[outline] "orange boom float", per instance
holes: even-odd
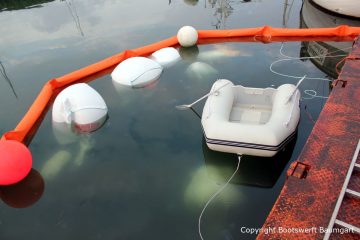
[[[41,122],[50,105],[59,92],[66,87],[78,82],[87,82],[109,73],[119,63],[131,57],[140,56],[147,56],[160,49],[168,47],[179,45],[178,37],[174,36],[165,40],[132,50],[126,50],[113,56],[60,77],[49,80],[43,87],[39,94],[25,115],[15,128],[14,130],[4,133],[0,141],[0,177],[0,185],[5,185],[12,184],[21,180],[28,174],[31,168],[31,159],[25,151],[24,152],[28,160],[24,161],[14,152],[18,147],[13,147],[9,148],[7,142],[12,141],[11,147],[14,143],[28,145]],[[198,35],[197,44],[205,44],[223,42],[260,42],[267,43],[279,41],[353,41],[360,33],[360,27],[351,27],[345,25],[333,28],[294,29],[278,28],[274,28],[267,26],[255,28],[224,30],[203,30],[197,31]],[[13,158],[10,156],[17,156]]]

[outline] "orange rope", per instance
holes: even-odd
[[[46,83],[33,103],[23,118],[19,123],[14,130],[5,133],[0,140],[14,140],[22,142],[26,144],[34,133],[38,123],[45,112],[51,101],[61,89],[67,86],[99,73],[116,65],[130,57],[139,56],[146,56],[162,48],[178,45],[177,39],[175,36],[168,39],[149,45],[135,49],[122,52],[101,61],[60,77],[51,80]],[[254,28],[226,30],[202,30],[198,31],[198,43],[205,43],[228,40],[232,40],[242,38],[249,41],[263,41],[261,42],[286,41],[304,41],[313,39],[333,40],[334,38],[339,41],[353,41],[360,33],[360,27],[351,27],[345,25],[333,28],[297,29],[273,28],[269,26]]]

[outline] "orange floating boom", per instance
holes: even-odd
[[[131,57],[138,56],[146,56],[162,48],[178,45],[178,41],[175,36],[156,43],[132,50],[127,50],[98,62],[60,77],[51,80],[46,83],[26,114],[14,130],[5,133],[0,140],[14,140],[28,144],[38,125],[52,100],[62,88],[104,71]],[[238,38],[243,38],[247,41],[261,41],[267,43],[277,41],[306,41],[318,39],[342,41],[353,41],[360,33],[360,27],[351,27],[344,25],[339,27],[331,28],[299,29],[273,28],[268,26],[253,28],[226,30],[202,30],[198,31],[198,43],[221,42],[228,40],[241,40]]]

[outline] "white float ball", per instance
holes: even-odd
[[[177,36],[178,41],[182,47],[189,47],[194,46],[197,42],[198,38],[198,34],[195,28],[194,28],[190,26],[184,26],[178,31]]]

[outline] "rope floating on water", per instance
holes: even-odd
[[[269,69],[271,72],[277,75],[290,78],[297,79],[301,79],[303,78],[309,80],[318,80],[322,81],[333,82],[333,80],[325,78],[311,77],[297,76],[278,72],[273,69],[273,66],[277,63],[286,61],[301,60],[313,59],[322,58],[327,58],[344,57],[341,61],[337,63],[336,67],[336,71],[338,71],[338,67],[342,61],[343,61],[348,58],[348,55],[329,55],[340,51],[342,51],[347,50],[352,48],[353,47],[349,47],[336,50],[326,54],[312,56],[310,57],[294,57],[286,55],[282,52],[284,46],[283,42],[279,50],[280,55],[284,57],[284,58],[276,60],[270,64]],[[302,97],[302,99],[310,99],[319,98],[326,99],[329,97],[319,95],[318,96],[316,91],[312,89],[307,89],[303,92],[310,97]]]

